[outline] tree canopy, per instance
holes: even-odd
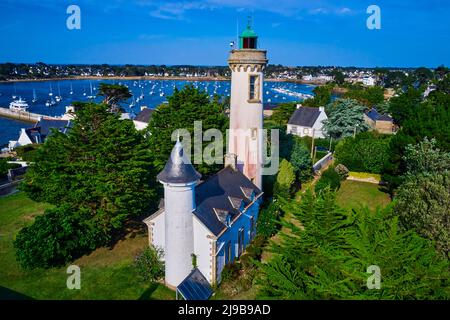
[[[147,141],[143,135],[136,130],[133,123],[128,120],[119,120],[119,116],[108,111],[109,107],[103,104],[85,103],[78,103],[76,116],[67,135],[55,130],[36,153],[21,187],[32,200],[54,204],[56,208],[44,214],[35,224],[21,230],[16,243],[20,260],[26,266],[48,266],[67,261],[87,250],[110,243],[122,230],[126,222],[132,217],[136,217],[148,212],[155,206],[156,200],[154,172],[152,168],[152,160]],[[30,237],[42,240],[37,247],[28,247]],[[64,234],[50,230],[69,230],[73,230]],[[47,252],[44,259],[36,252]]]
[[[226,130],[228,127],[228,119],[224,112],[224,106],[217,99],[210,101],[208,94],[189,85],[180,90],[175,89],[173,95],[168,98],[168,103],[160,105],[153,114],[148,128],[150,145],[154,158],[154,165],[158,170],[162,170],[168,159],[174,144],[171,136],[179,129],[184,129],[188,130],[191,136],[191,141],[193,146],[194,132],[194,121],[201,121],[203,131],[210,129],[216,129],[222,132],[224,141],[223,146],[225,147]],[[220,165],[209,165],[204,162],[198,165],[193,162],[197,170],[204,175],[208,175],[217,171]],[[202,151],[207,145],[212,142],[203,142]]]
[[[356,131],[356,133],[369,130],[369,128],[364,119],[364,111],[366,107],[355,100],[347,99],[338,99],[332,103],[328,104],[326,108],[328,119],[324,121],[324,128],[328,135],[338,139],[353,136]]]
[[[316,197],[309,192],[302,196],[302,202],[291,201],[282,203],[283,210],[293,216],[283,222],[285,230],[280,233],[281,242],[271,244],[272,258],[267,262],[259,264],[261,271],[257,282],[260,286],[259,297],[266,299],[448,299],[450,295],[449,284],[450,274],[448,261],[437,256],[432,244],[412,231],[402,231],[399,227],[397,218],[392,215],[390,210],[371,212],[366,209],[362,209],[355,212],[347,212],[336,205],[335,193],[328,191]],[[381,274],[380,289],[369,289],[367,284],[371,275],[367,271],[370,266],[378,266]]]
[[[130,90],[125,86],[121,85],[101,83],[99,87],[98,96],[104,96],[103,103],[108,105],[114,108],[118,107],[120,102],[122,102],[132,97]]]

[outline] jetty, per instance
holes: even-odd
[[[35,123],[41,119],[56,120],[61,118],[59,117],[54,117],[35,113],[31,113],[26,111],[18,111],[7,109],[9,108],[0,107],[0,117],[13,119],[25,122]]]

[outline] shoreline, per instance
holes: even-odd
[[[182,77],[176,76],[172,77],[156,76],[129,76],[123,77],[115,76],[111,77],[81,76],[77,76],[75,77],[52,78],[32,79],[22,79],[0,80],[0,83],[27,82],[39,82],[52,81],[85,80],[125,80],[123,81],[132,80],[163,80],[174,81],[178,80],[185,81],[231,81],[231,78],[217,77]],[[265,81],[270,82],[285,82],[301,84],[316,85],[320,85],[325,84],[325,82],[315,81],[308,81],[297,79],[288,79],[266,78]]]

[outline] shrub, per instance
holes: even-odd
[[[268,206],[260,211],[257,223],[257,235],[265,238],[269,238],[277,232],[279,224],[277,222],[281,214],[279,207],[277,203],[271,202]]]
[[[345,180],[349,175],[349,171],[348,168],[341,164],[338,164],[335,168],[336,173],[340,176],[341,180]]]
[[[238,278],[239,274],[240,274],[241,266],[238,262],[233,262],[226,265],[225,266],[222,271],[221,276],[221,282],[225,282],[232,281]]]
[[[56,207],[58,208],[48,209],[42,216],[38,216],[33,224],[20,230],[14,242],[17,259],[21,266],[28,269],[39,267],[46,268],[63,265],[96,248],[98,242],[105,244],[106,240],[104,236],[95,231],[96,229],[82,222],[79,215],[74,214],[70,208],[66,207]]]
[[[290,161],[295,171],[297,176],[301,182],[305,182],[312,178],[313,173],[312,166],[312,162],[308,148],[301,142],[296,140],[290,156]]]
[[[344,165],[351,171],[375,173],[380,174],[389,158],[389,144],[392,137],[385,135],[381,135],[374,132],[366,132],[356,135],[356,138],[349,137],[340,141],[336,147],[335,156],[338,162],[339,163]]]
[[[316,193],[320,193],[320,192],[328,187],[332,190],[336,190],[340,188],[341,180],[341,178],[339,174],[335,171],[335,167],[331,166],[329,168],[322,173],[322,175],[317,183],[315,187],[315,191]]]
[[[435,242],[439,254],[447,259],[450,259],[450,172],[445,172],[441,174],[413,176],[400,186],[395,204],[395,212],[400,218],[401,225],[406,229],[414,229],[418,234]]]
[[[274,197],[290,198],[292,192],[292,188],[295,181],[295,173],[294,168],[290,162],[284,159],[281,162],[279,171],[276,180],[274,187]]]
[[[151,281],[153,282],[158,280],[164,276],[164,265],[160,258],[164,255],[162,249],[151,247],[147,247],[139,253],[135,258],[134,263],[135,268],[140,276],[144,281]]]

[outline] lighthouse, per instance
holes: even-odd
[[[162,172],[158,174],[157,179],[163,184],[164,188],[165,222],[165,239],[164,243],[165,251],[164,257],[165,261],[165,283],[170,287],[175,288],[189,275],[193,268],[192,261],[192,256],[194,249],[193,212],[196,206],[195,201],[195,188],[199,181],[201,176],[194,168],[185,153],[182,145],[178,139],[172,151],[171,155]]]
[[[240,36],[239,43],[239,48],[231,51],[229,56],[228,63],[232,72],[231,81],[230,124],[228,147],[228,153],[233,154],[237,156],[237,168],[260,189],[262,188],[263,141],[263,71],[268,61],[266,57],[266,50],[258,50],[258,36],[253,30],[249,21],[247,27]]]

